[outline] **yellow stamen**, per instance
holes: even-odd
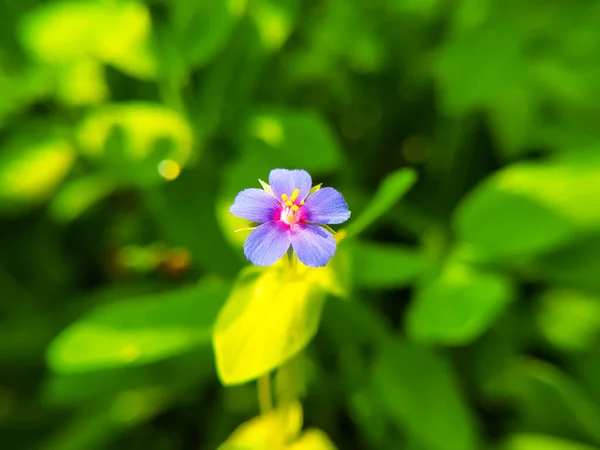
[[[289,214],[288,217],[288,222],[290,223],[294,222],[294,216],[293,214]]]
[[[293,204],[292,202],[288,200],[288,201],[285,202],[286,206],[288,206],[288,207],[293,205]]]
[[[292,210],[294,211],[298,211],[299,207],[299,206],[294,204],[293,206],[292,204]]]
[[[301,206],[305,204],[305,201],[304,200],[300,202],[300,206]]]
[[[297,187],[293,192],[290,199],[292,201],[290,202],[295,202],[299,194],[299,190]]]
[[[284,201],[285,202],[287,203],[289,200],[288,196],[286,195],[288,194],[283,193],[285,194],[281,194],[281,197]]]

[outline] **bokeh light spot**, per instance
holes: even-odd
[[[172,160],[168,159],[160,162],[158,166],[158,170],[161,176],[167,180],[171,181],[176,179],[179,175],[181,170],[179,164]]]

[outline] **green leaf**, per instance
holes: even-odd
[[[280,166],[302,168],[310,172],[326,172],[338,168],[342,161],[342,155],[339,144],[326,121],[318,113],[307,111],[277,110],[264,112],[252,118],[249,129],[249,142],[247,152],[255,152],[257,147],[274,156]],[[313,180],[315,184],[319,181]]]
[[[520,416],[520,422],[529,430],[575,436],[593,440],[596,444],[600,444],[600,430],[597,425],[600,421],[600,411],[587,392],[570,376],[559,369],[547,363],[530,358],[523,361],[520,367],[512,368],[519,371],[522,380],[513,386],[516,390],[513,396],[517,401],[518,409]]]
[[[297,0],[276,1],[272,0],[263,0],[253,3],[249,13],[254,20],[265,48],[271,51],[278,51],[285,42],[291,33],[293,26],[297,8]]]
[[[552,436],[537,434],[522,433],[510,436],[501,448],[503,450],[597,450],[597,448],[576,442],[563,439]]]
[[[299,432],[302,426],[302,408],[299,402],[295,402],[283,408],[278,409],[250,420],[237,428],[227,440],[217,450],[281,450],[287,448],[286,444],[295,438]]]
[[[184,1],[174,2],[171,9],[171,20],[178,44],[177,48],[192,68],[197,68],[205,65],[223,49],[232,33],[237,22],[244,12],[246,5],[246,0],[230,0],[226,1],[211,1],[189,2]]]
[[[158,104],[144,103],[130,103],[103,106],[96,109],[86,117],[77,129],[76,136],[83,154],[93,161],[98,162],[106,172],[106,176],[113,179],[126,186],[148,186],[164,180],[174,180],[179,174],[180,168],[196,155],[192,146],[194,137],[190,126],[184,117],[176,111]]]
[[[597,276],[600,271],[600,234],[596,233],[592,235],[582,235],[574,242],[567,246],[547,254],[536,262],[536,268],[542,277],[553,282],[569,286],[573,286],[592,291],[600,294],[600,277]]]
[[[133,1],[120,3],[87,0],[46,3],[26,16],[20,27],[20,37],[25,47],[33,57],[48,64],[61,65],[92,58],[114,65],[128,74],[145,79],[153,77],[156,70],[156,62],[149,49],[149,37],[151,26],[149,11],[143,3]]]
[[[450,367],[445,359],[424,347],[402,341],[389,341],[383,348],[375,364],[373,376],[373,381],[381,402],[397,425],[406,433],[415,448],[425,448],[429,450],[474,450],[479,448],[471,414],[467,407],[455,381]]]
[[[512,285],[508,279],[498,274],[483,272],[462,263],[449,263],[438,276],[419,288],[408,313],[407,328],[411,337],[419,341],[452,345],[463,345],[479,337],[504,310],[513,297]]]
[[[61,373],[78,373],[147,363],[177,355],[201,345],[209,344],[214,319],[227,294],[227,286],[220,283],[204,283],[196,286],[180,290],[128,299],[100,306],[63,330],[50,345],[47,351],[47,360],[52,370]]]
[[[174,148],[168,152],[168,156],[180,164],[185,164],[193,155],[193,134],[190,126],[186,119],[178,112],[170,108],[157,104],[141,102],[131,102],[118,104],[106,105],[93,110],[81,123],[75,133],[83,154],[91,158],[101,158],[107,151],[106,143],[114,127],[120,127],[125,134],[128,145],[122,158],[138,163],[151,156],[157,142],[161,139],[168,139],[174,142]]]
[[[34,133],[27,136],[17,136],[3,145],[0,154],[0,209],[14,210],[32,204],[39,203],[49,197],[70,170],[75,160],[76,153],[69,141],[63,138],[44,135],[38,135]]]
[[[312,269],[308,269],[305,273],[293,273],[285,267],[274,266],[264,270],[252,267],[242,272],[226,303],[220,312],[215,325],[213,339],[219,377],[225,385],[239,384],[255,379],[281,365],[307,345],[317,331],[326,292],[321,286],[311,280]]]
[[[351,220],[350,224],[346,229],[348,236],[358,234],[366,228],[380,216],[389,210],[416,182],[417,176],[415,171],[409,168],[405,168],[396,171],[387,176],[380,185],[372,201],[358,218]]]
[[[547,340],[557,348],[572,352],[586,350],[596,343],[600,333],[600,298],[583,292],[570,289],[552,289],[543,294],[538,304],[536,319],[542,333]]]
[[[460,205],[454,217],[454,224],[460,238],[466,243],[471,244],[490,256],[515,256],[538,253],[555,248],[582,230],[592,230],[600,227],[600,209],[591,207],[600,194],[600,163],[597,158],[584,155],[557,159],[547,163],[524,163],[512,165],[498,172],[477,187]]]
[[[352,259],[352,272],[357,286],[371,288],[387,288],[404,286],[412,281],[419,275],[431,267],[431,262],[411,248],[394,245],[362,242],[358,241],[349,245]]]
[[[336,448],[329,438],[323,431],[316,429],[309,429],[302,433],[302,434],[298,440],[290,445],[286,450],[336,450]]]
[[[53,198],[49,206],[49,210],[50,216],[59,222],[69,222],[77,218],[93,205],[107,196],[116,188],[115,183],[108,179],[103,173],[99,175],[92,175],[68,182],[61,188]]]
[[[475,109],[493,105],[497,98],[501,100],[505,92],[517,86],[526,88],[527,79],[525,69],[527,61],[521,49],[520,35],[510,31],[509,27],[501,27],[487,24],[479,28],[453,37],[446,42],[440,51],[436,74],[440,90],[441,105],[447,113],[455,115],[465,114]]]

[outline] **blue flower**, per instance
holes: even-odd
[[[275,263],[292,247],[298,258],[305,265],[311,267],[321,267],[326,265],[336,251],[336,240],[329,230],[322,225],[344,223],[351,216],[348,206],[342,195],[335,189],[328,187],[322,189],[320,185],[313,187],[311,176],[304,170],[273,169],[269,175],[269,184],[260,181],[264,189],[251,188],[240,191],[229,211],[236,216],[258,223],[246,240],[244,246],[244,254],[256,266],[268,266]]]

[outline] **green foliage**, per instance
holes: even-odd
[[[351,235],[359,233],[367,227],[395,204],[412,186],[416,180],[416,174],[411,169],[402,169],[387,176],[382,182],[374,197],[359,217],[355,219],[349,227],[347,233]]]
[[[0,0],[0,443],[0,448],[59,450],[143,449],[432,450],[592,450],[600,447],[600,115],[600,32],[600,3],[593,0],[403,0],[399,1],[197,0]],[[339,248],[326,268],[310,269],[285,258],[271,268],[250,268],[242,252],[248,223],[231,215],[228,209],[241,189],[260,188],[273,168],[308,169],[315,185],[333,186],[343,194],[353,215],[347,223],[332,226]]]
[[[444,358],[428,349],[417,345],[399,341],[392,341],[385,344],[375,364],[373,376],[375,385],[384,407],[388,409],[393,420],[397,421],[405,430],[409,437],[409,442],[414,442],[434,450],[440,450],[460,448],[466,450],[478,448],[473,420],[453,377],[450,366]]]
[[[419,287],[407,316],[407,331],[415,340],[430,343],[442,343],[448,345],[459,345],[467,343],[479,337],[504,310],[512,299],[512,289],[509,280],[499,275],[480,271],[465,264],[449,262],[439,275],[427,280],[424,285]]]
[[[50,367],[58,373],[74,373],[148,363],[187,351],[200,345],[209,343],[213,321],[224,300],[228,286],[220,284],[204,284],[187,289],[126,300],[101,306],[68,327],[54,340],[48,351],[48,362]]]

